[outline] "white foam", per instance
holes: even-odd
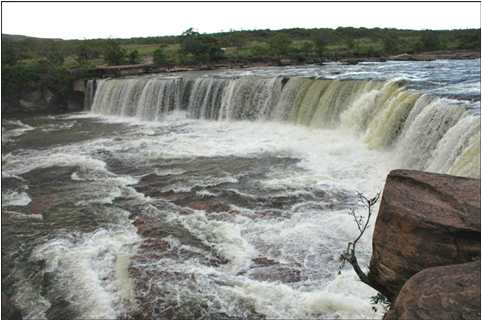
[[[28,219],[33,219],[42,220],[43,218],[43,216],[39,214],[31,213],[33,214],[27,214],[16,211],[7,210],[3,210],[2,213],[8,216],[15,217],[13,218]]]
[[[57,123],[51,124],[47,126],[44,126],[40,129],[44,132],[49,132],[63,130],[72,128],[76,123],[76,121],[71,121],[73,122]]]
[[[210,192],[210,191],[204,189],[202,190],[196,191],[196,194],[200,196],[205,197],[217,196],[218,194]]]
[[[134,228],[127,221],[124,229],[112,230],[100,229],[92,233],[78,234],[57,237],[35,248],[32,254],[32,260],[45,260],[46,264],[45,271],[55,274],[54,286],[58,292],[63,294],[65,300],[69,302],[80,313],[79,318],[84,319],[115,319],[123,314],[128,302],[133,301],[132,292],[132,285],[127,273],[128,263],[124,261],[133,253],[133,245],[139,240]]]
[[[190,231],[194,235],[208,244],[214,247],[219,254],[229,260],[229,264],[222,268],[232,272],[244,270],[250,263],[250,259],[256,256],[257,252],[253,246],[241,235],[241,230],[242,226],[228,222],[209,220],[202,211],[197,211],[197,214],[193,214],[186,216],[179,216],[171,218],[176,220]]]
[[[7,206],[26,206],[31,203],[31,199],[26,192],[22,192],[10,191],[6,190],[8,191],[2,192],[2,207]]]
[[[46,168],[54,166],[78,166],[95,169],[104,170],[106,166],[105,162],[86,155],[82,155],[74,152],[58,151],[54,149],[50,151],[40,151],[30,150],[20,151],[14,154],[12,152],[7,158],[3,159],[5,163],[3,170],[7,176],[20,175],[28,172],[36,168]]]
[[[372,306],[369,302],[370,297],[377,293],[367,286],[363,285],[357,287],[358,292],[354,295],[348,292],[333,292],[328,289],[320,289],[312,291],[303,291],[284,284],[267,282],[261,282],[250,280],[246,280],[242,283],[238,283],[232,288],[225,287],[225,292],[234,292],[237,296],[254,301],[256,311],[265,315],[267,319],[342,319],[378,319],[383,316],[382,309],[378,305],[378,312],[372,311]],[[350,273],[350,281],[345,284],[346,288],[353,287],[352,283],[361,283]],[[341,276],[334,281],[338,279],[347,277]]]
[[[76,206],[84,206],[88,204],[112,204],[115,199],[122,196],[123,195],[122,190],[123,189],[113,186],[115,187],[110,188],[107,192],[103,191],[103,193],[98,193],[102,191],[96,191],[96,195],[91,195],[89,199],[85,200],[81,200],[75,203]]]
[[[207,176],[199,177],[192,176],[180,182],[178,182],[166,186],[161,189],[162,192],[172,191],[179,192],[187,192],[191,191],[195,187],[205,187],[214,186],[225,183],[237,183],[238,179],[232,176],[228,176],[216,177]]]
[[[178,132],[174,131],[152,137],[142,136],[143,126],[136,128],[134,137],[115,144],[106,144],[102,147],[114,153],[122,152],[123,157],[133,162],[152,159],[170,159],[204,157],[222,157],[226,156],[255,157],[266,154],[282,157],[291,157],[301,159],[299,165],[306,169],[307,173],[280,173],[279,177],[269,177],[262,183],[282,186],[328,184],[333,184],[353,190],[372,192],[380,189],[386,174],[396,160],[390,152],[369,150],[364,144],[350,134],[339,130],[312,129],[299,126],[268,122],[220,122],[184,120],[184,131]],[[174,172],[158,172],[163,175],[178,173],[176,169]],[[171,126],[171,123],[159,123],[159,126]],[[229,178],[234,183],[236,178]]]
[[[284,158],[289,157],[298,159],[297,168],[269,169],[257,183],[279,196],[309,194],[311,190],[350,191],[360,190],[371,194],[381,188],[391,160],[388,152],[371,151],[350,134],[335,130],[323,130],[276,123],[194,121],[185,119],[174,125],[168,122],[144,125],[129,126],[129,133],[114,143],[111,138],[104,138],[42,151],[21,151],[7,157],[5,169],[8,174],[18,175],[38,167],[61,166],[79,166],[70,178],[80,183],[87,182],[96,189],[81,195],[79,206],[92,202],[111,203],[117,196],[136,194],[130,186],[140,179],[125,175],[119,176],[108,171],[106,163],[89,155],[99,149],[134,166],[148,166],[160,160],[189,159],[199,157],[224,157],[228,156],[262,158],[267,156]],[[371,317],[369,305],[355,306],[362,302],[369,302],[365,295],[352,295],[348,301],[342,303],[341,294],[330,299],[330,289],[325,289],[337,267],[337,256],[356,232],[355,226],[345,211],[323,211],[306,205],[286,215],[282,220],[276,217],[260,219],[255,212],[240,209],[248,215],[211,216],[200,210],[193,214],[180,216],[166,211],[165,219],[182,225],[193,235],[215,250],[218,254],[228,259],[229,263],[216,269],[201,266],[193,260],[169,265],[174,269],[180,264],[185,269],[197,269],[205,274],[214,273],[237,284],[235,294],[224,296],[233,289],[218,288],[207,290],[216,294],[226,307],[230,301],[245,297],[253,301],[258,312],[274,318],[285,317],[311,318],[321,315],[359,317]],[[125,256],[117,240],[123,232],[113,230],[78,236],[75,241],[64,237],[48,243],[36,251],[38,257],[47,260],[49,268],[59,276],[58,286],[87,318],[115,318],[122,312],[121,293],[133,293],[130,284],[123,291],[113,277],[115,269],[125,270],[125,262],[113,261],[113,257]],[[236,274],[249,269],[253,259],[259,256],[271,257],[285,264],[300,264],[309,278],[292,286],[274,282],[259,282]],[[193,185],[211,186],[223,183],[238,183],[238,177],[227,174],[219,177],[192,177],[168,188],[177,190],[191,190]],[[366,264],[370,249],[369,241],[362,241],[359,248],[361,264]],[[183,175],[182,171],[161,171],[157,174]],[[346,282],[347,291],[354,286]],[[128,231],[126,238],[134,237]],[[209,195],[204,191],[200,191],[200,195]],[[250,197],[256,196],[237,191]],[[324,307],[317,310],[317,303]]]
[[[35,129],[35,127],[29,125],[24,123],[19,120],[4,120],[4,125],[9,126],[14,126],[14,128],[9,130],[7,130],[3,125],[2,128],[2,144],[15,140],[13,139],[26,133],[27,132]]]
[[[154,171],[155,174],[159,176],[177,175],[181,175],[185,173],[186,173],[186,171],[178,168],[169,168],[157,169],[157,167]]]

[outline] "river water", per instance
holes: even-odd
[[[356,193],[372,196],[383,189],[384,180],[391,169],[408,168],[480,178],[480,60],[422,62],[395,62],[253,69],[233,71],[200,72],[90,81],[91,94],[85,112],[59,115],[14,117],[2,119],[2,289],[21,311],[24,318],[184,318],[235,319],[256,318],[382,318],[381,306],[375,312],[369,298],[377,293],[360,282],[348,266],[338,273],[340,253],[357,234],[356,226],[347,212],[353,208],[365,215]],[[368,267],[373,223],[358,249],[360,265]]]

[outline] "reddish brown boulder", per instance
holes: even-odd
[[[190,208],[197,210],[203,210],[209,213],[216,212],[226,212],[230,210],[230,209],[229,205],[227,205],[221,202],[214,199],[207,199],[203,200],[199,200],[193,201],[187,204]]]
[[[278,263],[279,264],[275,264],[266,266],[254,266],[249,269],[246,274],[249,278],[260,281],[276,282],[289,283],[293,283],[301,281],[306,279],[301,270],[297,267],[291,265]]]
[[[251,260],[256,264],[260,266],[270,266],[279,263],[274,260],[266,257],[258,257]]]
[[[481,297],[480,284],[481,280],[480,271],[480,261],[475,262],[439,267],[425,269],[412,277],[405,283],[390,311],[386,314],[385,319],[481,319]]]
[[[388,176],[386,182],[373,236],[373,252],[370,264],[369,278],[379,291],[389,298],[394,299],[406,281],[416,273],[427,268],[468,262],[480,256],[480,180],[408,170],[393,170]]]
[[[254,264],[250,266],[248,270],[238,274],[244,274],[251,278],[255,280],[264,281],[274,282],[291,283],[298,282],[307,278],[301,273],[303,272],[298,263],[281,263],[270,258],[262,256],[251,259]]]

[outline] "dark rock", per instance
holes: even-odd
[[[200,240],[194,236],[184,227],[180,225],[175,225],[167,224],[156,217],[138,215],[135,219],[133,223],[136,226],[138,234],[142,235],[145,239],[161,239],[170,236],[177,238],[181,243],[202,249],[208,251],[212,250]]]
[[[170,190],[171,191],[163,192],[159,192],[158,195],[161,198],[165,200],[171,201],[175,201],[184,199],[190,197],[192,197],[193,193],[191,192],[177,192]]]
[[[300,268],[299,264],[291,264],[281,263],[272,259],[265,257],[258,257],[251,260],[254,264],[246,271],[239,273],[246,275],[251,278],[256,280],[263,281],[276,282],[291,283],[298,282],[305,279]]]
[[[8,296],[2,292],[1,295],[1,319],[4,320],[8,319],[9,320],[18,320],[22,319],[22,316],[20,310],[16,308],[16,307]]]
[[[17,98],[13,98],[11,111],[38,112],[59,112],[69,108],[67,101],[80,101],[80,97],[81,93],[73,92],[66,98],[62,93],[50,90],[50,89],[42,87],[38,84],[32,89],[25,89],[20,91]],[[81,106],[77,104],[75,106],[71,104],[71,110],[82,110]]]
[[[480,320],[481,316],[481,293],[480,286],[481,282],[480,269],[480,261],[475,262],[431,268],[426,269],[416,274],[407,281],[401,290],[395,302],[388,313],[386,314],[385,319],[474,319]]]
[[[341,63],[349,65],[355,65],[363,61],[363,59],[351,58],[348,58],[340,60]]]
[[[84,99],[84,94],[85,93],[81,92],[73,91],[69,96],[67,100],[67,110],[70,111],[79,111],[83,109]]]
[[[302,275],[302,271],[295,267],[289,265],[283,264],[274,264],[269,266],[255,267],[249,270],[246,274],[249,277],[255,280],[262,281],[276,282],[289,283],[293,283],[298,282],[304,279]]]
[[[270,259],[266,257],[258,257],[252,260],[252,261],[258,265],[263,266],[268,266],[273,265],[279,263],[274,260]]]
[[[198,200],[191,202],[186,205],[190,207],[191,208],[197,210],[203,210],[209,213],[214,212],[226,212],[230,210],[230,209],[229,205],[227,205],[219,201],[212,199],[208,199],[206,200]]]
[[[140,247],[143,250],[147,249],[152,250],[154,249],[158,251],[165,251],[169,249],[170,247],[168,242],[164,240],[160,239],[154,239],[148,238],[150,239],[145,239],[142,243]]]
[[[480,255],[480,180],[408,170],[393,170],[387,178],[373,236],[373,252],[370,264],[369,279],[379,291],[389,298],[394,299],[406,281],[416,273],[431,267],[469,262]]]
[[[480,58],[480,50],[438,50],[434,51],[415,53],[411,54],[405,53],[388,57],[389,60],[412,61],[430,61],[438,59],[476,59]]]
[[[33,198],[30,204],[32,213],[33,214],[41,215],[41,213],[48,209],[53,207],[56,203],[55,195],[42,195],[41,197],[37,197]]]
[[[293,65],[294,63],[294,61],[290,59],[281,59],[278,61],[278,65],[280,66],[284,66]]]

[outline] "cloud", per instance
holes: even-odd
[[[234,30],[301,28],[335,28],[341,26],[366,27],[388,27],[408,29],[455,29],[480,27],[480,3],[316,3],[131,3],[54,3],[25,3],[3,2],[2,7],[2,27],[4,33],[67,39],[81,39],[117,37],[121,38],[169,35],[178,35],[188,28],[193,27],[202,32],[214,32]]]

